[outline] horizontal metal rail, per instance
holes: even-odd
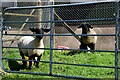
[[[2,66],[3,70],[9,73],[16,73],[29,74],[38,75],[51,76],[59,77],[72,78],[79,79],[83,79],[87,80],[85,79],[90,80],[98,80],[100,79],[92,78],[87,78],[83,77],[71,76],[62,75],[54,74],[42,73],[29,72],[19,71],[14,71],[6,70],[2,64]]]
[[[72,22],[85,21],[99,21],[97,20],[101,21],[110,20],[115,20],[117,18],[101,18],[97,19],[87,19],[75,20],[56,20],[52,22]]]
[[[24,49],[38,49],[51,50],[49,49],[54,50],[69,50],[82,51],[87,51],[100,52],[116,52],[113,50],[92,50],[80,49],[69,49],[57,48],[41,48],[29,47],[10,47],[4,46],[1,48],[14,48],[19,49],[17,48]],[[120,52],[120,51],[119,50],[119,52]]]
[[[14,36],[50,36],[50,34],[5,34],[3,35]]]
[[[53,37],[54,36],[115,36],[115,34],[52,34]],[[50,36],[51,34],[5,34],[3,35],[16,36]]]
[[[50,21],[4,21],[1,23],[18,23],[16,24],[21,23],[50,23]]]
[[[58,64],[71,65],[79,66],[92,67],[96,67],[109,68],[114,68],[116,67],[110,66],[105,66],[93,65],[80,64],[76,64],[68,63],[56,62],[51,62],[54,64]],[[37,60],[31,60],[21,59],[17,59],[5,58],[1,58],[7,60],[11,60],[24,61],[35,61]],[[50,61],[49,61],[38,61],[37,62],[50,63]],[[117,68],[120,69],[120,67]]]
[[[52,21],[53,22],[76,22],[89,21],[99,21],[97,20],[101,21],[110,20],[115,20],[117,18],[102,18],[98,19],[87,19],[75,20],[56,20]],[[1,23],[50,23],[51,21],[4,21]]]
[[[80,3],[70,4],[58,5],[54,5],[40,6],[33,6],[29,7],[31,6],[27,7],[12,7],[4,9],[4,13],[5,12],[8,10],[13,10],[26,9],[33,9],[46,8],[51,8],[64,7],[68,7],[75,6],[86,5],[95,4],[99,4],[109,2],[109,1],[95,1],[97,2],[92,2]],[[110,1],[112,2],[118,2],[116,1]]]

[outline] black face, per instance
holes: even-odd
[[[90,31],[90,30],[87,24],[83,24],[82,27],[82,33],[84,34],[88,34],[86,33]]]
[[[35,34],[44,34],[44,32],[49,32],[50,30],[51,29],[46,29],[40,28],[42,29],[37,28],[33,29],[35,28],[31,28],[29,29],[33,32],[35,32]],[[41,40],[43,37],[44,36],[36,36],[37,38]]]
[[[92,30],[93,26],[92,28],[88,23],[83,23],[77,28],[82,28],[82,34],[87,34],[87,32],[89,32],[91,27]]]

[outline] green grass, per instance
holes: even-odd
[[[101,52],[95,52],[94,54],[92,53],[81,53],[75,52],[77,53],[72,54],[68,52],[61,52],[53,51],[53,59],[52,57],[53,62],[59,62],[66,63],[79,64],[92,65],[109,66],[115,66],[115,53]],[[115,76],[115,70],[110,68],[105,68],[89,67],[77,66],[71,65],[57,64],[53,64],[52,69],[53,74],[65,75],[70,76],[86,77],[89,78],[114,78]],[[7,73],[1,77],[6,78],[22,78],[20,77],[25,78],[54,78],[56,77],[46,76],[37,75],[25,74],[9,73]],[[30,70],[29,70],[23,69],[25,70],[19,70],[21,71],[28,72],[45,73],[49,73],[49,63],[40,63],[39,66],[41,68],[37,69],[33,64],[31,72]],[[18,49],[10,49],[6,55],[3,57],[6,58],[21,59],[21,55],[20,57]],[[45,51],[41,59],[41,61],[50,61],[50,52],[49,50],[45,50]],[[7,60],[3,60],[3,64],[6,70],[10,70],[10,68],[9,68]],[[20,64],[22,64],[21,62]],[[120,64],[119,65],[120,67]],[[119,72],[120,74],[120,71]]]

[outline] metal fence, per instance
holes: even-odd
[[[3,52],[2,61],[2,67],[6,72],[17,73],[31,74],[42,75],[55,76],[62,77],[77,78],[88,79],[92,79],[90,78],[84,78],[86,77],[68,75],[54,74],[53,70],[53,66],[57,65],[56,64],[76,66],[94,67],[105,68],[110,68],[115,69],[115,79],[117,80],[118,78],[118,70],[120,67],[118,67],[118,51],[119,53],[118,47],[119,25],[118,20],[119,22],[119,2],[93,2],[88,3],[84,3],[70,4],[62,5],[46,6],[42,6],[22,7],[18,7],[8,8],[3,11],[2,16],[2,22],[1,41],[2,45],[1,46],[2,50],[1,55]],[[26,61],[30,61],[16,58],[11,58],[8,54],[12,53],[8,50],[9,48],[14,49],[18,49],[17,45],[12,45],[14,41],[15,43],[22,36],[34,36],[37,34],[31,34],[31,33],[28,29],[31,27],[39,27],[50,28],[51,30],[49,34],[46,34],[42,35],[46,37],[44,39],[45,45],[45,50],[49,50],[49,60],[47,59],[43,61],[39,61],[43,63],[48,63],[49,68],[47,68],[49,72],[44,72],[38,73],[34,72],[14,71],[8,70],[6,66],[6,61],[9,60]],[[101,65],[78,64],[70,63],[66,63],[59,61],[55,61],[53,60],[54,54],[53,52],[60,50],[65,50],[73,51],[71,50],[78,51],[85,51],[106,52],[114,52],[115,54],[115,66]],[[96,46],[96,50],[85,50],[79,49],[80,41],[79,42],[80,37],[78,36],[98,36],[98,41]],[[97,33],[96,35],[92,34],[85,35],[81,34],[81,30],[77,30],[77,26],[81,24],[83,22],[87,22],[91,24],[94,28],[94,29]],[[69,49],[65,49],[57,48],[57,46],[65,46],[69,47]],[[12,29],[8,31],[7,30],[3,30],[5,26],[9,27],[9,25]],[[30,48],[30,46],[29,49],[42,49],[40,48]],[[8,39],[8,37],[12,38],[9,40],[5,40],[6,38]],[[8,49],[4,52],[3,50],[4,48]],[[7,45],[6,46],[5,42],[9,41]],[[28,48],[22,47],[20,48],[23,48],[28,49]]]

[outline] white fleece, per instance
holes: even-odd
[[[96,44],[97,40],[97,36],[88,36],[86,37],[82,36],[82,41],[84,44],[88,44],[92,43]],[[96,34],[96,32],[92,29],[89,30],[91,31],[86,34]]]
[[[37,48],[35,47],[40,48],[44,48],[44,46],[43,39],[39,40],[39,39],[35,37],[35,38],[31,36],[25,36],[21,38],[20,39],[18,42],[18,47],[32,47]],[[36,55],[36,57],[41,55],[42,53],[43,55],[44,50],[42,49],[19,49],[23,54],[29,57],[29,56]]]

